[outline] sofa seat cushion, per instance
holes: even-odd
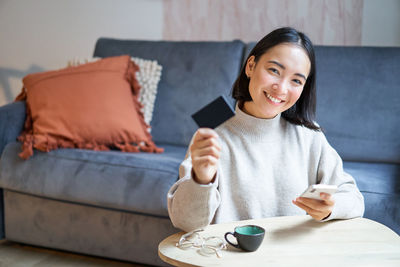
[[[1,157],[0,166],[0,186],[7,189],[48,198],[120,210],[124,210],[164,217],[168,216],[166,200],[167,191],[178,178],[179,165],[184,158],[186,151],[186,147],[173,146],[160,144],[165,150],[163,154],[145,153],[127,153],[116,151],[95,151],[79,149],[64,149],[56,150],[46,153],[35,151],[35,156],[28,160],[22,160],[17,156],[21,149],[21,143],[14,142],[6,146]]]
[[[358,186],[365,199],[365,210],[364,217],[377,221],[386,225],[399,234],[400,234],[400,164],[371,163],[349,162],[344,161],[344,169],[355,178]]]

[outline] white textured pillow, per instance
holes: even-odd
[[[156,98],[158,86],[161,76],[162,66],[156,61],[141,59],[142,58],[131,57],[132,60],[138,65],[140,70],[136,73],[136,77],[141,87],[139,95],[139,101],[143,104],[142,113],[143,111],[145,121],[150,125],[152,118],[155,100]]]
[[[139,95],[139,100],[143,106],[142,110],[144,117],[145,122],[149,125],[152,119],[154,105],[157,93],[158,84],[160,80],[161,76],[162,66],[158,64],[158,62],[154,60],[149,60],[135,57],[131,57],[132,61],[139,66],[139,70],[136,74],[136,77],[141,87]],[[101,58],[95,57],[96,58],[84,59],[78,59],[76,58],[68,62],[67,67],[78,66],[78,65],[96,61]]]

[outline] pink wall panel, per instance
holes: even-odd
[[[246,41],[256,41],[275,28],[283,26],[291,26],[306,33],[315,44],[334,45],[361,45],[363,0],[241,0],[163,0],[164,10],[163,39],[170,40],[227,40],[240,39]]]

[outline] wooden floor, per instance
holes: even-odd
[[[42,267],[79,266],[88,266],[92,267],[99,266],[134,267],[148,267],[148,265],[133,264],[125,262],[111,260],[97,257],[93,257],[77,254],[48,249],[25,245],[4,240],[0,240],[0,267],[6,267],[10,266],[21,267]]]

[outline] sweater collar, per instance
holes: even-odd
[[[231,120],[231,122],[234,127],[235,128],[231,130],[237,131],[238,134],[246,135],[246,138],[250,138],[256,140],[276,139],[280,134],[283,129],[285,122],[282,118],[280,113],[272,119],[264,119],[255,117],[246,113],[236,104],[236,109],[235,107],[236,114]]]

